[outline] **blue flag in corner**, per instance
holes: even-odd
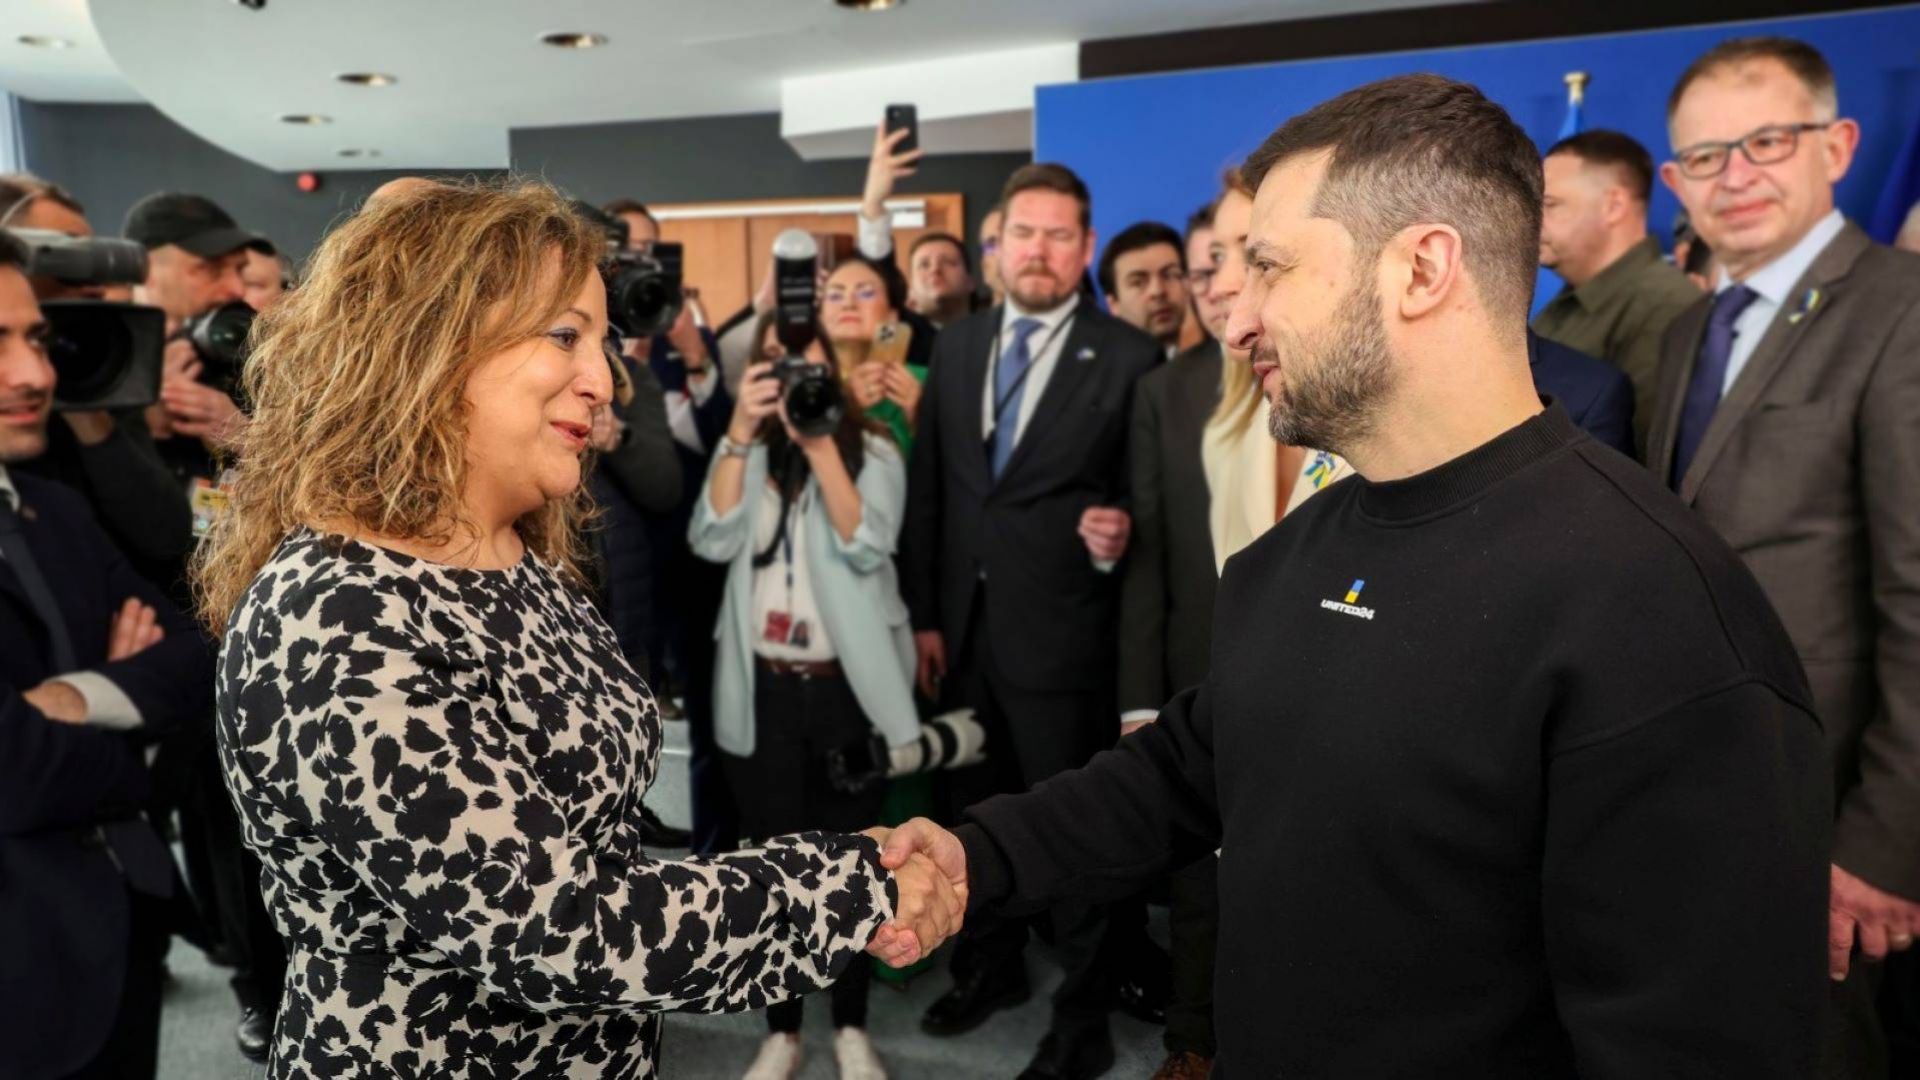
[[[1871,238],[1880,244],[1892,244],[1902,225],[1916,203],[1920,203],[1920,116],[1917,116],[1889,170],[1888,177],[1876,204],[1868,229]]]

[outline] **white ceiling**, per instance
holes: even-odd
[[[361,168],[489,168],[506,166],[510,128],[779,110],[781,80],[930,58],[1127,35],[1417,5],[1439,0],[909,0],[897,10],[868,14],[845,11],[825,0],[268,0],[262,12],[217,0],[0,0],[0,86],[30,99],[60,101],[146,100],[197,134],[243,157],[278,170]],[[583,51],[554,49],[535,40],[549,31],[596,31],[612,39],[606,47]],[[336,73],[367,70],[395,74],[398,85],[374,89],[339,84]],[[24,48],[15,38],[34,32],[72,38],[77,48],[57,51]],[[283,112],[331,115],[332,124],[306,128],[278,122]],[[345,161],[343,148],[377,149],[378,160]]]

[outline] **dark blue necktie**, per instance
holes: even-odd
[[[992,439],[990,463],[993,478],[998,480],[1016,444],[1021,403],[1026,385],[1025,375],[1032,362],[1028,344],[1031,337],[1042,325],[1040,321],[1030,318],[1019,318],[1012,325],[1012,342],[1001,357],[995,373],[995,425]]]
[[[72,642],[61,612],[22,532],[20,517],[6,492],[0,492],[0,558],[20,581],[30,606],[46,630],[51,664],[55,675],[71,673],[78,669]]]
[[[1701,344],[1686,392],[1677,428],[1675,449],[1670,480],[1672,487],[1677,490],[1700,445],[1721,399],[1732,350],[1737,334],[1734,324],[1742,312],[1758,298],[1758,293],[1743,285],[1734,285],[1716,294],[1711,307],[1707,329]]]

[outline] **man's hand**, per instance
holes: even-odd
[[[894,968],[906,968],[928,955],[961,928],[965,907],[964,888],[958,888],[925,855],[913,854],[894,870],[896,899],[894,920],[880,927],[866,950]]]
[[[115,422],[111,414],[103,410],[91,410],[62,413],[63,418],[75,435],[78,442],[83,446],[90,447],[99,445],[111,437],[115,429]]]
[[[684,303],[666,335],[691,376],[704,374],[710,365],[710,358],[704,339],[694,318],[692,306]]]
[[[927,818],[914,818],[876,838],[882,841],[881,864],[891,870],[904,866],[914,855],[924,855],[965,899],[967,884],[964,847],[952,833]]]
[[[895,148],[910,133],[907,128],[888,133],[884,121],[877,128],[862,198],[861,215],[869,220],[877,220],[885,214],[884,201],[891,195],[898,180],[913,176],[915,171],[913,167],[922,157],[924,150],[918,149],[905,153],[894,153]]]
[[[1889,951],[1903,951],[1912,946],[1916,934],[1920,932],[1920,905],[1872,886],[1835,864],[1831,868],[1829,928],[1829,956],[1830,976],[1835,981],[1845,980],[1849,970],[1851,949],[1857,937],[1862,952],[1872,961],[1883,960]]]
[[[138,599],[130,597],[117,610],[111,624],[107,656],[109,662],[127,659],[140,653],[163,640],[165,635],[164,629],[158,622],[155,610]]]
[[[937,699],[939,683],[947,673],[947,661],[942,634],[937,631],[915,631],[914,638],[917,661],[917,684],[922,694],[929,699]]]
[[[175,380],[161,384],[160,400],[168,416],[173,434],[199,438],[212,449],[222,449],[230,446],[244,423],[244,416],[227,394],[194,380]]]
[[[1131,521],[1127,512],[1116,507],[1089,507],[1083,514],[1079,524],[1078,531],[1093,558],[1105,562],[1117,562],[1124,556],[1130,535]]]
[[[58,722],[74,724],[85,724],[87,717],[87,703],[83,695],[70,684],[55,679],[46,681],[22,694],[23,699],[49,719]]]

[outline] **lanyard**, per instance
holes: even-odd
[[[1071,313],[1051,330],[1038,349],[1030,351],[1028,364],[1005,393],[994,400],[991,416],[996,431],[1005,409],[1014,397],[1019,394],[1026,380],[1038,364],[1039,360],[1072,322],[1074,313]],[[992,387],[997,380],[997,371],[1001,356],[1005,332],[1004,327],[996,333],[987,373],[988,386]]]

